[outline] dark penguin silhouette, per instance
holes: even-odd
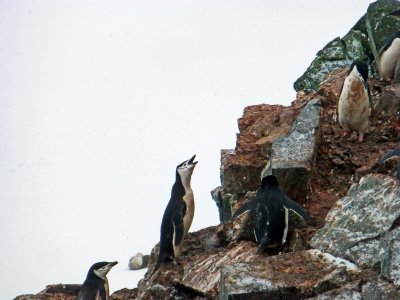
[[[350,131],[357,131],[359,135],[358,141],[362,142],[369,123],[368,118],[369,118],[370,108],[372,109],[371,101],[371,97],[367,81],[368,75],[368,65],[362,61],[356,60],[352,64],[344,80],[337,105],[337,113],[338,121],[343,129],[343,136],[350,135]]]
[[[278,248],[286,242],[289,224],[289,210],[294,212],[301,217],[304,221],[308,221],[309,217],[305,210],[298,204],[285,195],[283,191],[279,186],[277,178],[272,175],[270,175],[263,178],[261,182],[261,186],[257,192],[256,197],[248,207],[252,205],[252,211],[254,223],[254,232],[256,240],[259,245],[259,253],[268,249]]]
[[[75,300],[109,300],[109,289],[108,280],[106,276],[112,267],[116,265],[119,262],[99,262],[92,265],[88,272],[86,279],[83,284]]]
[[[385,154],[381,159],[379,163],[382,164],[387,161],[394,158],[399,157],[400,157],[400,145],[399,147],[392,150]],[[396,176],[400,181],[400,161],[397,166]]]
[[[197,162],[194,161],[195,155],[188,160],[183,162],[176,167],[176,175],[175,182],[172,188],[171,197],[163,215],[160,233],[160,251],[157,264],[155,270],[159,267],[161,263],[168,260],[172,260],[176,262],[180,255],[182,250],[182,243],[188,232],[193,219],[195,206],[193,192],[190,184],[192,174]]]
[[[392,34],[386,39],[376,58],[376,62],[377,66],[381,79],[388,81],[392,81],[392,83],[396,83],[400,82],[400,31]]]

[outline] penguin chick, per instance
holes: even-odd
[[[172,260],[176,262],[180,255],[182,250],[182,243],[188,232],[193,219],[195,206],[193,192],[190,184],[192,173],[198,161],[194,162],[195,155],[188,160],[183,162],[176,167],[176,178],[171,193],[171,197],[163,215],[160,233],[160,251],[157,264],[155,270],[159,267],[161,263],[167,260]]]
[[[261,186],[258,191],[254,200],[253,212],[254,226],[255,224],[254,232],[257,243],[260,243],[259,252],[265,251],[266,249],[277,248],[286,243],[289,223],[289,210],[293,211],[301,217],[305,222],[309,219],[308,215],[302,207],[286,196],[282,189],[279,186],[277,178],[272,175],[270,175],[263,178],[261,182]]]
[[[88,272],[86,279],[83,284],[75,300],[109,300],[109,287],[108,280],[106,276],[110,269],[118,263],[117,261],[113,262],[99,262],[92,265]]]
[[[369,91],[367,80],[368,76],[368,65],[361,61],[356,60],[352,64],[347,74],[343,83],[337,106],[337,118],[343,129],[343,134],[344,136],[348,135],[350,130],[358,131],[359,137],[358,141],[362,143],[364,134],[366,132],[368,125],[369,109],[372,109],[370,92]]]
[[[381,78],[386,81],[392,81],[392,83],[396,83],[400,82],[400,31],[394,33],[387,38],[384,43],[381,49],[379,51],[376,60],[377,67]]]
[[[393,158],[400,157],[400,145],[397,149],[396,147],[395,149],[390,151],[383,156],[379,162],[381,164],[382,164],[388,160],[392,159]],[[397,175],[398,180],[400,180],[400,161],[397,166],[397,171],[396,177]]]

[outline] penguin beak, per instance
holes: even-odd
[[[188,163],[191,164],[197,165],[195,164],[197,164],[197,160],[195,163],[194,160],[196,156],[195,154],[193,157],[189,159]]]
[[[118,265],[118,261],[113,262],[109,263],[110,268],[116,265],[117,263]]]

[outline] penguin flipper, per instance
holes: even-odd
[[[309,216],[305,209],[300,205],[296,202],[285,195],[284,200],[283,198],[284,204],[284,206],[289,210],[295,213],[305,221],[303,222],[307,222],[309,220]]]
[[[174,241],[173,241],[175,246],[179,245],[182,241],[184,233],[184,226],[183,219],[186,212],[186,203],[182,200],[181,203],[178,208],[175,214],[174,215],[172,220],[174,228]]]
[[[399,147],[395,149],[390,151],[383,156],[379,162],[381,164],[382,164],[386,161],[392,158],[400,156],[400,147]]]
[[[102,287],[99,291],[99,299],[103,300],[107,300],[106,292],[104,288]]]

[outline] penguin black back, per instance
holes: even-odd
[[[255,208],[253,212],[253,216],[255,225],[255,233],[256,241],[260,244],[259,251],[263,251],[267,248],[278,248],[286,239],[285,233],[287,233],[287,222],[285,222],[284,194],[280,189],[277,178],[272,175],[263,178],[261,182],[261,186],[257,193],[255,201]]]
[[[119,262],[104,262],[106,261],[93,264],[88,271],[87,276],[75,300],[109,300],[109,290],[108,281],[106,276],[110,269]]]

